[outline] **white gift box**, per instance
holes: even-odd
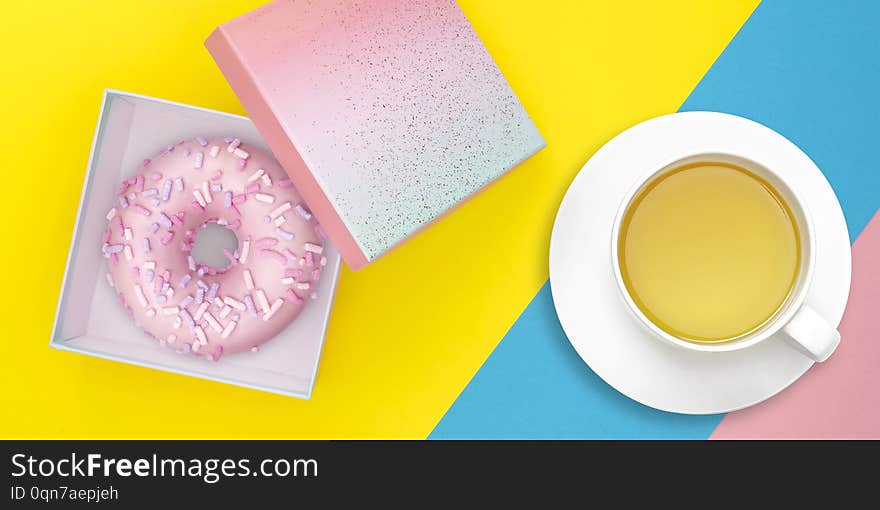
[[[327,261],[317,288],[317,298],[308,304],[294,322],[257,351],[224,356],[217,363],[198,357],[178,354],[169,348],[164,348],[137,328],[118,301],[115,293],[106,280],[107,266],[101,252],[101,236],[106,226],[106,213],[114,204],[118,184],[138,171],[142,160],[181,138],[235,136],[270,151],[249,118],[113,90],[105,90],[85,178],[50,344],[54,348],[301,398],[309,398],[313,388],[340,267],[340,255],[328,241],[324,251]]]

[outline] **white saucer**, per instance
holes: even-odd
[[[835,326],[840,323],[848,298],[851,273],[851,249],[843,211],[831,187],[817,166],[795,145],[771,129],[742,117],[712,112],[688,112],[662,116],[634,126],[608,142],[584,165],[566,193],[555,220],[550,247],[550,276],[552,296],[562,326],[576,351],[595,373],[620,392],[645,405],[670,412],[700,414],[728,412],[756,404],[780,392],[803,374],[814,363],[778,335],[745,350],[721,353],[692,352],[661,342],[643,328],[627,308],[613,278],[610,243],[615,213],[628,190],[652,168],[659,168],[678,157],[698,153],[729,153],[761,161],[791,181],[811,212],[816,236],[816,268],[806,302]]]

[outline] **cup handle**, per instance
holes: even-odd
[[[822,362],[828,359],[840,343],[840,333],[812,308],[808,305],[804,304],[783,329],[786,334],[791,345],[815,361]]]

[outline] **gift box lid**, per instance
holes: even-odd
[[[346,0],[336,3],[278,0],[219,26],[206,41],[206,46],[247,111],[347,264],[354,270],[366,265],[545,146],[541,135],[454,0]]]

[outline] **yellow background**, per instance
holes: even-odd
[[[0,201],[0,322],[5,333],[0,341],[0,437],[225,438],[340,438],[373,437],[424,438],[430,431],[547,278],[547,247],[556,208],[575,173],[600,145],[631,124],[676,110],[758,3],[754,1],[513,2],[502,0],[465,0],[460,4],[549,144],[546,149],[433,227],[373,265],[356,273],[343,270],[313,399],[304,401],[59,351],[47,347],[102,91],[109,87],[240,114],[245,113],[204,48],[203,41],[215,26],[265,3],[260,0],[166,0],[147,2],[112,0],[67,0],[52,2],[7,2],[2,16],[0,82],[4,118],[0,125],[0,157],[5,183]]]

